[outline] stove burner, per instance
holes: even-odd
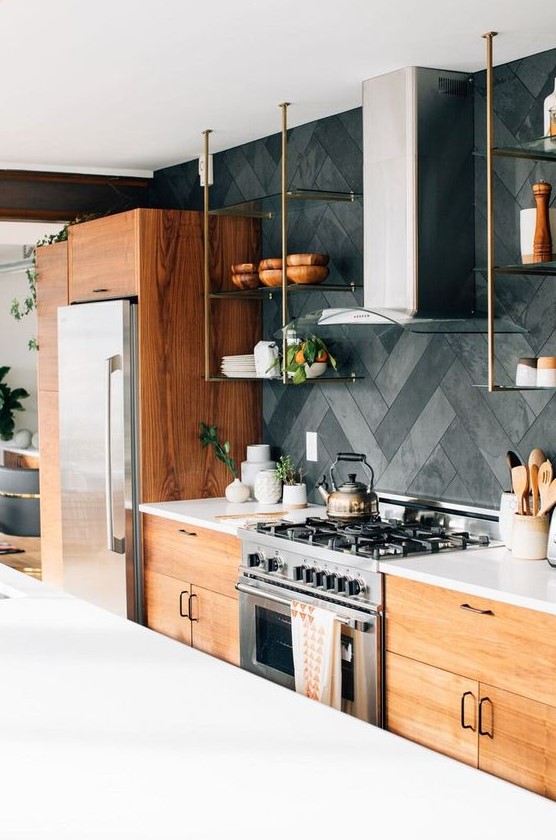
[[[297,524],[283,520],[257,523],[256,531],[296,542],[314,546],[318,546],[366,558],[379,559],[391,556],[406,556],[455,550],[465,550],[469,545],[480,546],[489,546],[489,537],[485,535],[473,535],[465,531],[455,531],[438,524],[427,524],[422,521],[405,523],[398,520],[369,519],[350,523],[314,517],[308,517],[303,523]]]

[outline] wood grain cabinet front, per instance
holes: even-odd
[[[241,560],[241,547],[238,537],[187,525],[160,517],[143,515],[143,551],[145,567],[145,599],[148,627],[234,664],[239,664],[239,617],[238,596],[235,585]]]
[[[113,216],[101,218],[90,221],[85,224],[71,226],[69,230],[69,290],[70,302],[92,301],[134,296],[138,294],[140,257],[140,211],[130,211]]]
[[[556,617],[543,613],[392,576],[386,581],[386,722],[389,730],[543,795],[556,798]]]

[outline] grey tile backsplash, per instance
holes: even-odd
[[[344,373],[353,370],[363,377],[352,384],[317,384],[285,388],[278,382],[264,384],[264,441],[303,462],[311,501],[321,500],[312,488],[323,472],[327,472],[338,451],[365,452],[380,490],[420,495],[496,508],[501,491],[509,488],[505,454],[510,448],[526,459],[531,448],[538,446],[555,459],[556,394],[552,392],[489,393],[473,386],[486,383],[487,347],[485,335],[419,335],[396,328],[378,331],[367,328],[345,329],[341,338],[331,338]],[[362,286],[363,201],[323,205],[310,202],[289,213],[288,244],[290,252],[329,252],[330,276],[317,293],[290,296],[293,316],[324,307],[362,304],[362,291],[351,294],[327,292],[327,284],[353,281]],[[362,111],[356,109],[290,130],[288,148],[291,187],[362,191]],[[497,280],[497,309],[529,330],[525,335],[501,335],[496,342],[498,383],[511,384],[519,356],[556,354],[556,278],[513,276]],[[556,73],[556,49],[495,68],[495,135],[498,146],[541,135],[543,99],[553,90]],[[211,205],[219,206],[280,191],[280,138],[277,134],[215,155]],[[531,185],[540,178],[556,184],[556,164],[501,160],[495,162],[495,257],[498,264],[519,260],[519,210],[533,205]],[[155,176],[151,199],[155,206],[202,209],[196,161],[158,171]],[[476,309],[484,311],[486,295],[484,269],[486,260],[485,171],[484,155],[475,157]],[[476,73],[475,80],[475,148],[480,154],[485,148],[485,73]],[[280,256],[280,220],[263,222],[263,256]],[[279,302],[265,302],[265,334],[269,338],[279,326]],[[318,463],[304,462],[306,431],[319,432]]]

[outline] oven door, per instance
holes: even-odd
[[[238,582],[240,613],[240,666],[249,671],[291,689],[295,689],[290,607],[293,598],[334,612],[341,623],[342,711],[382,727],[382,641],[382,617],[380,611],[369,605],[363,610],[353,609],[301,593],[250,580]]]

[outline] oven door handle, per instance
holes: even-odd
[[[284,598],[269,592],[261,590],[238,581],[235,586],[237,590],[246,594],[260,597],[280,604],[286,606],[290,606],[292,598]],[[371,609],[363,612],[354,611],[349,615],[334,614],[335,619],[339,621],[343,624],[348,624],[354,621],[364,622],[366,618],[374,618],[378,615],[377,611]]]

